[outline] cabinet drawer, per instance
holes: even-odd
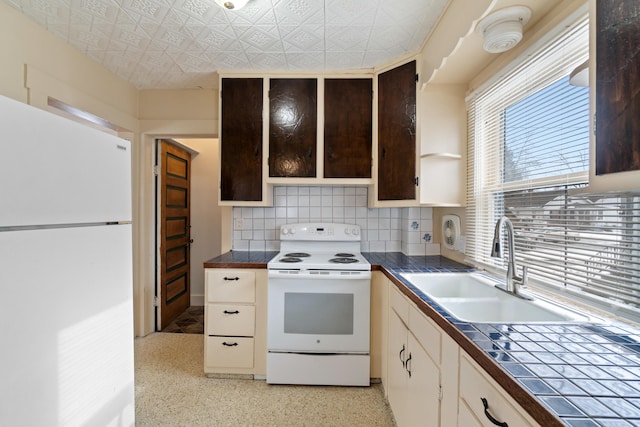
[[[214,271],[207,271],[207,302],[228,302],[251,303],[255,302],[255,272],[248,270],[241,270],[211,269]]]
[[[208,304],[206,307],[206,319],[207,335],[243,336],[250,337],[254,336],[255,326],[255,307],[247,305],[217,304]]]
[[[205,366],[215,368],[252,368],[254,359],[254,338],[224,337],[206,337]]]
[[[460,399],[459,407],[458,420],[457,426],[472,427],[482,427],[482,425],[475,416],[469,408],[464,400]]]
[[[523,412],[522,408],[516,409],[517,405],[515,402],[511,403],[505,392],[489,378],[480,372],[478,367],[465,356],[461,357],[460,372],[460,396],[466,403],[471,411],[480,422],[482,426],[491,427],[495,426],[488,418],[485,414],[482,398],[486,398],[489,408],[489,413],[496,419],[502,422],[506,422],[510,426],[538,426],[536,424],[527,419]]]
[[[393,285],[389,287],[390,289],[389,299],[391,308],[395,311],[403,322],[407,325],[409,324],[409,303],[403,294]]]
[[[409,328],[422,346],[437,365],[440,366],[441,362],[441,334],[434,324],[422,313],[411,304],[409,307]]]

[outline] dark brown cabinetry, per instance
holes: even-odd
[[[600,175],[615,172],[640,170],[640,93],[640,3],[636,0],[598,0],[596,4],[597,11],[596,18],[597,33],[596,38],[597,48],[596,85],[596,174]]]
[[[263,126],[262,112],[263,108],[263,78],[222,78],[221,83],[221,189],[221,201],[262,201],[262,164],[263,140],[262,136]]]
[[[316,177],[317,148],[317,79],[303,79],[285,78],[285,79],[270,79],[269,104],[269,177]]]
[[[370,178],[372,161],[372,79],[324,79],[324,178]]]
[[[378,80],[378,200],[382,201],[401,200],[416,200],[416,62],[412,61],[403,65],[380,74]]]

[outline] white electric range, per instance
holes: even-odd
[[[361,230],[358,225],[325,223],[285,224],[280,229],[281,250],[268,264],[268,329],[267,383],[278,384],[351,385],[357,386],[369,385],[370,282],[371,278],[370,264],[360,253]]]

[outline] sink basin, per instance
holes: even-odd
[[[402,273],[400,275],[458,320],[474,323],[576,323],[595,322],[594,318],[548,300],[538,297],[531,301],[522,299],[496,288],[495,285],[503,283],[484,274],[475,273]]]

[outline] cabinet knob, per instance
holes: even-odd
[[[505,422],[498,421],[497,419],[493,417],[489,411],[489,407],[488,402],[486,398],[481,398],[484,408],[484,412],[486,416],[489,420],[491,422],[495,425],[501,427],[509,427],[507,423]]]
[[[402,363],[403,367],[405,367],[405,365],[406,361],[403,358],[403,354],[405,350],[405,345],[403,344],[402,348],[399,353],[399,357]]]

